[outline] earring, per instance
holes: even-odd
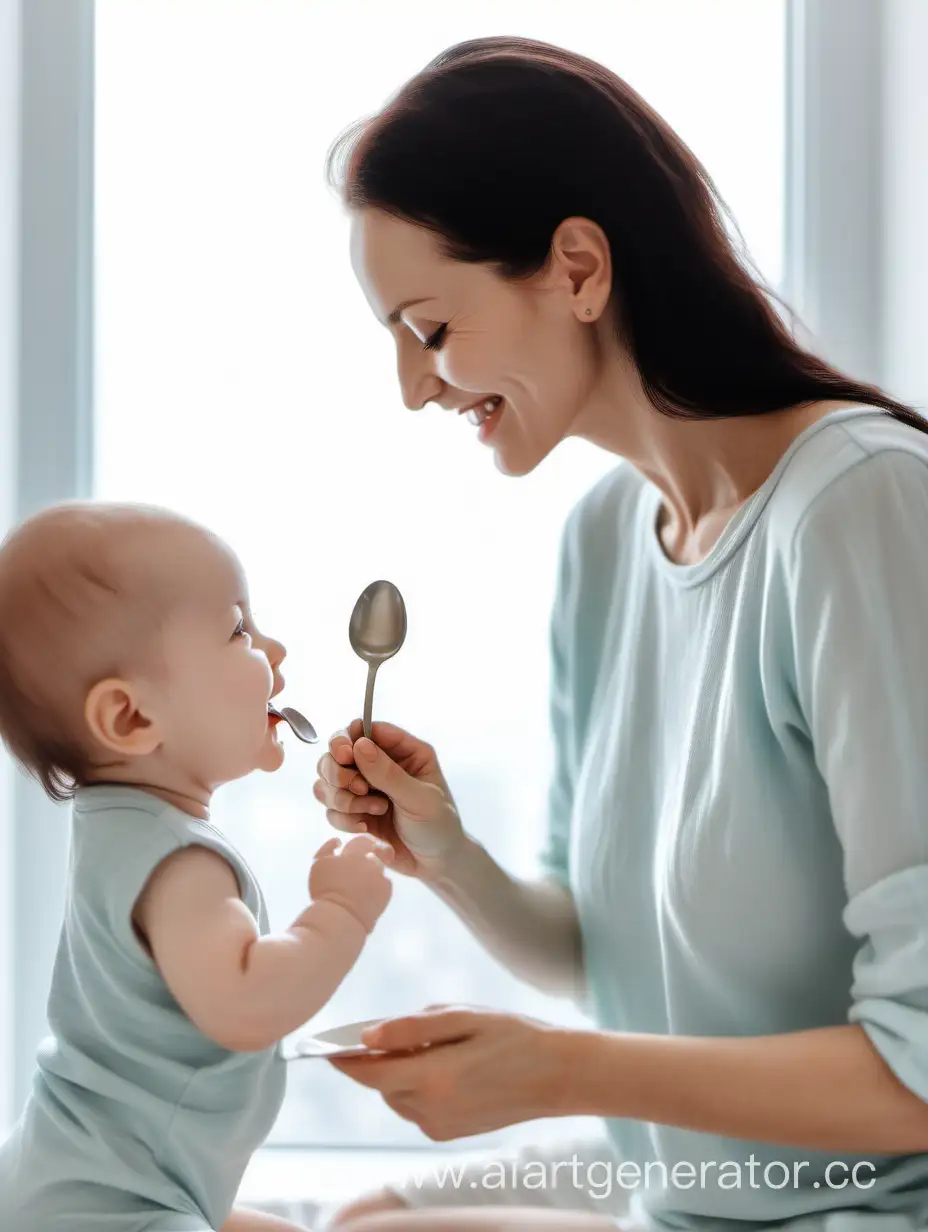
[[[587,307],[585,311],[585,315],[590,316],[592,315],[592,309],[588,307]]]

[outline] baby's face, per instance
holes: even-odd
[[[196,783],[212,788],[257,770],[274,771],[282,764],[284,753],[275,729],[268,721],[268,701],[284,687],[279,668],[287,652],[281,644],[258,631],[251,615],[245,579],[239,562],[223,543],[202,532],[183,527],[166,533],[171,541],[163,544],[164,559],[154,564],[162,571],[168,566],[172,601],[164,628],[163,657],[164,671],[150,684],[149,708],[158,729],[161,759]]]

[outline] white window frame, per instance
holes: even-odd
[[[0,171],[10,262],[0,264],[4,296],[11,307],[8,331],[12,388],[2,423],[7,435],[0,453],[12,463],[3,511],[13,522],[54,501],[90,493],[92,448],[92,194],[93,8],[91,0],[0,0],[5,36],[0,41],[9,74],[0,71],[0,79],[15,84],[14,135],[0,147],[11,156]],[[68,843],[66,812],[49,803],[38,788],[6,767],[1,843],[11,944],[6,964],[5,1017],[0,1038],[9,1041],[0,1085],[7,1115],[20,1109],[31,1080],[36,1043],[44,1032],[48,980],[60,927]]]
[[[0,303],[0,456],[5,482],[0,482],[0,513],[5,525],[52,501],[85,495],[91,490],[93,378],[93,0],[0,0]],[[881,0],[788,0],[787,169],[785,295],[830,358],[861,377],[880,378],[881,139]],[[36,1043],[44,1032],[47,985],[59,929],[67,851],[66,815],[4,765],[0,779],[0,898],[5,916],[0,921],[0,1131],[20,1108],[31,1081]]]
[[[882,200],[884,179],[883,74],[884,23],[892,19],[891,9],[877,0],[787,0],[787,101],[784,295],[826,358],[857,378],[878,382],[884,379],[882,279],[883,251]]]
[[[15,407],[17,382],[18,308],[13,275],[18,247],[19,94],[19,12],[12,0],[0,0],[0,533],[5,534],[15,516],[14,499],[16,468],[13,445],[16,437]],[[0,1129],[9,1122],[14,1104],[12,1088],[13,1056],[13,852],[14,777],[9,761],[5,757],[0,760]]]

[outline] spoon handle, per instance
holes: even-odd
[[[375,678],[379,664],[370,662],[365,695],[363,718],[363,735],[369,739],[371,738],[371,731],[373,698]]]

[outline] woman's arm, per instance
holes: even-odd
[[[422,881],[450,906],[487,951],[518,978],[548,994],[582,1001],[585,991],[581,936],[575,905],[569,889],[552,880],[520,880],[507,873],[477,841],[468,837],[452,861],[421,876]]]
[[[553,1044],[561,1053],[562,1085],[550,1093],[561,1114],[626,1117],[730,1137],[804,1147],[814,1150],[905,1154],[928,1151],[928,1105],[897,1079],[860,1026],[853,1024],[772,1036],[741,1038],[712,1038],[565,1032]]]
[[[904,1154],[928,1151],[928,1105],[897,1079],[859,1026],[847,1025],[765,1037],[711,1038],[566,1030],[508,1014],[450,1008],[395,1019],[365,1031],[364,1041],[373,1048],[396,1051],[420,1049],[407,1055],[348,1059],[331,1062],[354,1080],[380,1091],[393,1109],[438,1141],[487,1132],[526,1120],[558,1116],[594,1116],[660,1123],[727,1137],[835,1152]]]
[[[373,741],[361,738],[361,723],[357,721],[331,738],[329,752],[321,760],[313,795],[326,806],[328,819],[338,830],[353,834],[362,828],[393,848],[395,871],[415,876],[449,904],[484,947],[516,976],[551,995],[582,997],[584,984],[579,925],[570,890],[556,880],[520,880],[507,874],[478,842],[465,832],[433,747],[394,725],[380,722],[373,724]]]

